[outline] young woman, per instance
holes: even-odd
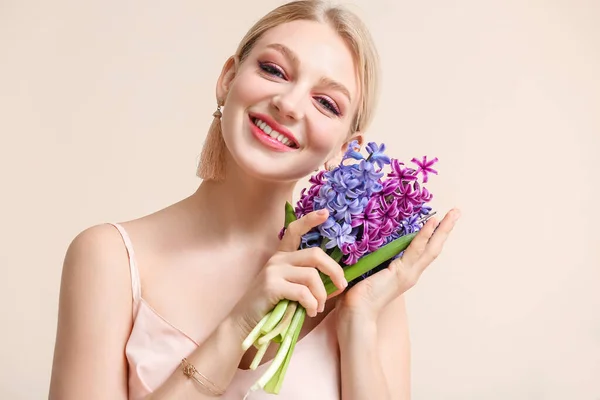
[[[64,262],[55,353],[49,399],[241,399],[272,360],[276,347],[267,353],[257,371],[248,368],[256,350],[241,351],[241,342],[258,321],[282,298],[298,301],[307,309],[307,317],[279,397],[283,399],[406,399],[410,398],[409,341],[403,293],[415,284],[420,274],[439,253],[458,216],[458,210],[451,210],[439,224],[432,217],[399,260],[348,290],[341,289],[328,299],[317,272],[328,274],[339,289],[347,286],[341,268],[318,248],[297,250],[301,235],[327,219],[327,213],[313,212],[290,225],[282,240],[277,237],[284,223],[283,204],[291,200],[295,182],[319,169],[338,162],[351,139],[363,143],[363,136],[371,118],[377,86],[377,53],[363,24],[351,12],[315,1],[298,1],[281,6],[257,22],[242,40],[234,56],[227,60],[216,84],[217,109],[204,147],[198,173],[204,180],[192,195],[168,207],[137,220],[93,226],[80,233],[69,246]],[[273,398],[261,392],[252,392],[251,399]],[[187,373],[193,365],[196,372],[191,378]]]

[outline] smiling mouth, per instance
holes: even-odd
[[[298,147],[294,142],[289,139],[284,135],[275,130],[271,127],[265,122],[255,117],[250,117],[252,123],[257,127],[265,134],[278,141],[288,147],[293,149],[297,149]]]

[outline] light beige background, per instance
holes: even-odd
[[[436,0],[424,2],[360,0],[352,5],[369,22],[383,58],[384,80],[381,105],[370,138],[388,143],[391,154],[404,159],[425,155],[440,157],[439,174],[428,187],[435,193],[434,206],[442,213],[457,204],[464,214],[442,256],[408,295],[413,351],[413,399],[600,399],[600,242],[598,232],[600,124],[600,3],[595,0],[516,1]],[[189,195],[200,182],[194,175],[196,160],[214,108],[214,83],[222,65],[248,27],[264,13],[281,2],[275,0],[245,1],[5,1],[0,2],[0,134],[1,312],[0,399],[40,399],[46,397],[52,358],[62,257],[72,237],[91,224],[139,217]]]

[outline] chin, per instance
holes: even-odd
[[[255,179],[272,182],[287,182],[298,179],[293,172],[298,170],[282,160],[270,160],[264,157],[264,154],[260,154],[259,152],[250,151],[238,157],[233,156],[239,168],[247,174]]]
[[[258,149],[253,146],[239,146],[239,143],[233,145],[230,149],[231,160],[236,163],[237,167],[246,175],[257,180],[269,182],[277,182],[284,183],[299,180],[303,178],[302,169],[298,167],[297,163],[293,163],[288,160],[273,158],[260,149]]]

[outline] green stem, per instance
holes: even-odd
[[[407,248],[415,237],[417,233],[412,233],[401,237],[391,242],[372,253],[365,256],[360,259],[354,264],[344,268],[344,275],[347,281],[349,282],[370,271],[398,254]],[[330,294],[338,290],[331,280],[328,276],[322,277],[327,293]]]
[[[261,334],[261,329],[270,317],[272,312],[269,312],[263,317],[246,338],[242,344],[242,347],[244,351],[248,350],[258,338]]]
[[[281,321],[289,303],[289,300],[285,299],[279,301],[279,302],[272,311],[269,319],[265,323],[261,329],[261,334],[265,334],[269,332]]]
[[[269,341],[260,346],[250,366],[251,371],[252,370],[256,370],[256,369],[260,364],[260,362],[264,356],[271,342]]]
[[[299,315],[300,320],[296,329],[293,333],[292,341],[289,349],[287,353],[286,357],[281,366],[277,371],[275,375],[271,378],[265,387],[265,392],[273,394],[278,394],[280,390],[282,385],[290,362],[294,351],[295,346],[298,340],[303,323],[306,315],[306,311],[303,307],[299,306],[295,313],[301,314]]]
[[[330,257],[339,263],[343,255],[343,254],[340,248],[336,246],[333,251],[330,255]]]
[[[303,317],[304,313],[300,312],[294,314],[290,327],[270,366],[251,388],[251,390],[262,389],[275,374],[282,364],[287,355],[291,345],[294,334],[300,323],[303,322]]]
[[[257,342],[259,346],[271,341],[275,337],[280,334],[285,337],[285,333],[291,323],[294,314],[297,308],[298,304],[297,302],[290,302],[288,306],[280,323],[273,329],[267,333],[263,336],[259,338]]]

